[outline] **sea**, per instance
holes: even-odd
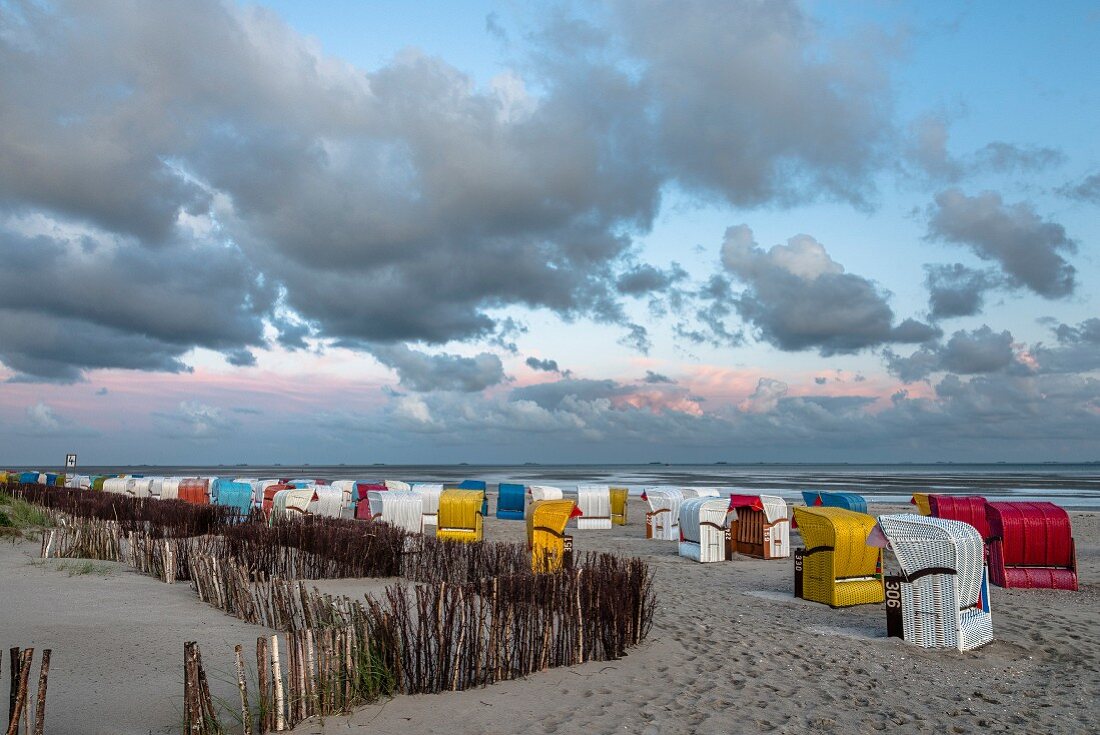
[[[225,476],[259,478],[299,478],[350,479],[372,482],[389,479],[411,482],[446,482],[477,478],[491,484],[503,482],[558,486],[567,492],[581,484],[605,484],[628,487],[635,496],[649,487],[717,487],[729,492],[750,491],[771,494],[800,502],[802,490],[828,490],[858,492],[879,503],[908,503],[914,492],[981,495],[990,500],[1047,500],[1067,508],[1100,509],[1100,462],[1077,464],[1053,463],[1029,464],[751,464],[721,463],[701,465],[664,464],[606,465],[527,464],[515,465],[405,465],[383,464],[361,465],[229,465],[80,467],[80,474],[135,474],[177,476]]]

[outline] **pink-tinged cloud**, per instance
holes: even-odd
[[[684,390],[670,390],[648,389],[613,398],[611,403],[617,407],[630,406],[637,409],[645,409],[655,413],[659,413],[671,411],[696,416],[703,416],[704,412],[698,401],[692,400],[691,396]]]

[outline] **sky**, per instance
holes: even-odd
[[[0,465],[54,465],[75,451],[83,465],[257,463],[991,462],[1100,460],[1100,269],[1096,247],[1100,232],[1100,91],[1094,63],[1100,4],[1093,2],[579,2],[127,2],[0,0]]]

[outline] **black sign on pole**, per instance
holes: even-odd
[[[75,469],[77,465],[77,454],[73,453],[70,453],[66,455],[65,465],[66,469]]]

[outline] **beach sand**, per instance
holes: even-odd
[[[678,558],[675,543],[644,540],[644,502],[630,498],[630,525],[606,531],[573,531],[576,548],[640,556],[652,564],[659,603],[649,640],[621,660],[546,671],[521,680],[458,693],[398,697],[325,722],[304,722],[295,733],[445,733],[449,735],[509,735],[513,733],[800,733],[947,732],[1094,733],[1100,731],[1100,513],[1072,512],[1080,571],[1081,592],[991,589],[995,642],[970,653],[925,650],[885,637],[885,614],[881,604],[838,610],[791,598],[791,561],[738,560],[705,565]],[[53,647],[47,731],[53,733],[165,733],[181,731],[183,641],[198,640],[217,695],[232,703],[235,691],[230,682],[233,644],[242,643],[248,653],[265,629],[240,622],[198,602],[186,584],[168,586],[116,564],[95,563],[111,573],[70,576],[55,568],[60,562],[34,563],[38,544],[0,545],[0,646]],[[489,518],[486,539],[523,541],[524,524]],[[319,586],[355,595],[382,588],[380,580],[344,580]],[[872,514],[910,511],[910,507],[871,506]]]

